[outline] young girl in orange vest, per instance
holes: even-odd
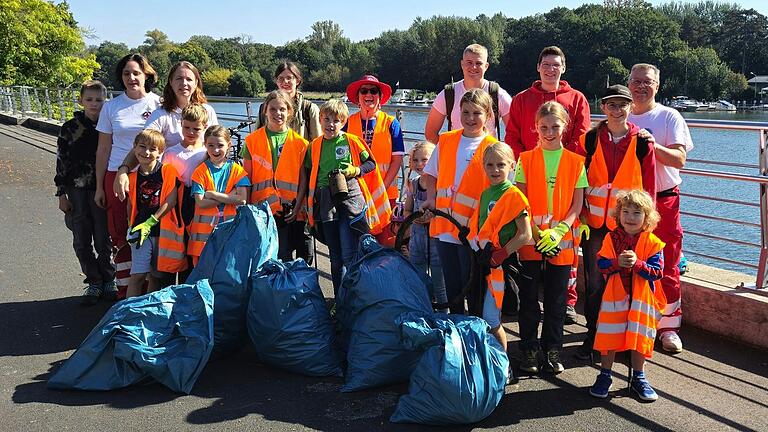
[[[303,165],[309,143],[297,133],[288,127],[294,114],[293,104],[288,93],[282,90],[277,90],[268,94],[264,101],[267,125],[248,135],[245,140],[246,144],[242,151],[243,165],[252,186],[249,203],[257,203],[267,201],[277,222],[279,243],[278,258],[286,262],[292,260],[294,250],[297,258],[303,258],[306,262],[311,263],[312,254],[310,252],[309,243],[305,241],[306,213],[305,206],[307,175]]]
[[[311,170],[308,190],[309,222],[315,231],[317,238],[328,246],[334,294],[337,294],[345,269],[353,261],[361,235],[376,230],[389,223],[391,212],[380,173],[367,145],[356,136],[342,131],[348,117],[348,108],[341,100],[331,99],[320,107],[321,135],[310,143],[309,156],[306,160],[307,169]],[[345,183],[347,193],[332,195],[331,183],[341,186]]]
[[[192,175],[192,193],[195,197],[195,213],[190,228],[190,237],[188,245],[188,253],[193,259],[195,266],[211,232],[218,223],[234,218],[236,211],[236,206],[245,204],[247,199],[247,191],[250,184],[245,170],[241,166],[226,158],[231,144],[231,136],[227,129],[219,125],[209,126],[204,135],[204,140],[208,158],[196,168]]]
[[[600,398],[607,398],[611,384],[611,370],[616,352],[630,350],[633,373],[631,383],[631,391],[644,401],[655,401],[658,396],[646,379],[644,369],[645,359],[652,356],[657,325],[667,301],[659,281],[662,277],[664,243],[651,233],[660,219],[653,200],[647,192],[638,189],[620,193],[616,200],[615,214],[616,228],[606,236],[597,258],[597,264],[607,281],[598,318],[594,347],[601,352],[601,371],[590,391],[591,395]]]
[[[519,368],[525,372],[536,373],[540,370],[538,355],[541,348],[546,352],[543,370],[556,375],[564,370],[559,354],[562,344],[563,328],[566,310],[566,295],[571,266],[575,256],[574,232],[583,203],[584,189],[588,186],[583,157],[563,148],[561,140],[568,123],[568,114],[561,104],[550,100],[541,106],[536,115],[536,126],[538,134],[538,147],[520,154],[515,178],[518,186],[529,199],[532,228],[532,240],[519,251],[522,268],[519,290],[520,300],[519,324],[520,330],[520,345],[524,355]],[[538,327],[541,313],[538,301],[538,288],[541,281],[544,288],[544,318],[542,328],[541,344],[538,338]]]
[[[483,171],[483,153],[488,145],[499,141],[487,133],[485,126],[486,122],[493,114],[491,97],[481,89],[471,89],[462,96],[460,103],[462,128],[446,132],[440,135],[438,145],[424,169],[423,176],[427,191],[427,199],[421,206],[422,210],[436,209],[452,215],[461,226],[467,227],[481,194],[490,184]],[[458,229],[446,219],[439,217],[430,220],[430,236],[436,239],[438,252],[441,260],[448,299],[451,313],[464,314],[464,299],[456,299],[469,280],[470,266],[470,248],[461,243]],[[476,305],[470,305],[471,310]]]
[[[135,137],[133,152],[140,165],[137,170],[129,174],[129,190],[127,208],[129,226],[128,241],[137,245],[131,248],[132,262],[131,274],[125,297],[140,296],[144,282],[148,279],[148,291],[153,292],[160,288],[160,280],[164,276],[162,272],[177,272],[186,269],[186,258],[183,239],[184,226],[180,218],[180,208],[177,208],[178,190],[182,186],[177,173],[171,164],[161,164],[159,160],[165,146],[165,140],[159,131],[145,129]]]
[[[476,239],[478,247],[484,257],[481,261],[487,262],[490,268],[490,273],[486,278],[486,288],[482,316],[491,328],[491,331],[506,351],[507,347],[506,333],[501,324],[501,309],[505,291],[505,277],[501,265],[522,246],[531,240],[531,228],[528,216],[528,201],[524,194],[509,181],[509,175],[514,166],[514,153],[506,143],[496,142],[487,146],[483,154],[483,160],[485,173],[491,185],[482,193],[470,224],[471,237]],[[510,367],[509,380],[513,376]]]

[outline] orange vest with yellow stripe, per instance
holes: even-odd
[[[190,226],[190,236],[188,246],[188,255],[199,257],[211,232],[218,223],[234,218],[236,214],[236,206],[233,204],[226,204],[220,216],[218,205],[208,208],[202,208],[196,203],[194,216]],[[193,173],[191,179],[201,185],[205,191],[216,191],[216,186],[206,163],[202,162]],[[236,163],[232,163],[226,187],[223,193],[229,194],[234,190],[236,183],[248,175],[244,169]]]
[[[521,153],[519,162],[522,166],[526,179],[526,193],[530,206],[530,215],[533,222],[541,231],[556,226],[566,218],[568,212],[572,205],[575,187],[584,168],[584,157],[583,157],[564,148],[559,164],[553,193],[552,214],[549,213],[547,179],[543,151],[540,146],[535,149]],[[557,256],[547,259],[552,265],[572,265],[576,254],[575,234],[578,230],[578,219],[571,228],[562,238],[559,244],[561,251]],[[527,245],[523,246],[519,252],[521,260],[535,261],[542,260],[542,255],[535,250],[535,242],[532,238]]]
[[[372,153],[372,157],[376,162],[381,174],[382,178],[386,176],[390,166],[392,158],[392,138],[390,130],[394,117],[380,110],[376,115],[376,122],[370,147]],[[347,132],[357,136],[364,140],[361,114],[359,111],[350,117],[347,123]],[[396,199],[398,196],[398,190],[394,181],[393,184],[387,189],[387,193],[390,199]],[[364,177],[370,176],[370,173]]]
[[[608,171],[603,152],[603,146],[598,135],[598,141],[587,174],[589,185],[585,192],[585,196],[587,215],[586,221],[590,227],[599,228],[604,225],[611,230],[615,229],[616,225],[614,218],[609,215],[609,211],[615,210],[617,194],[622,191],[643,190],[641,166],[636,156],[637,136],[633,136],[620,166],[613,180],[608,178]],[[584,149],[586,133],[580,139],[580,144]]]
[[[378,234],[389,224],[392,212],[387,195],[379,169],[375,167],[372,173],[376,175],[357,178],[360,188],[366,202],[365,216],[371,233]],[[310,225],[314,225],[314,199],[323,141],[323,136],[318,136],[312,143],[310,147],[312,162],[312,168],[309,181],[308,211],[308,220]],[[371,155],[371,151],[361,139],[349,133],[344,134],[348,142],[353,165],[360,167],[361,162],[360,155],[364,151]]]
[[[479,220],[479,208],[475,209],[470,225],[470,237],[476,239],[479,245],[484,245],[485,242],[490,242],[496,249],[505,246],[500,243],[499,234],[502,228],[509,223],[514,223],[515,218],[528,209],[528,200],[517,187],[512,186],[499,198],[487,216],[483,226],[477,229]],[[486,277],[487,287],[493,295],[497,308],[501,308],[504,296],[504,273],[502,267],[490,268],[490,274]]]
[[[483,152],[488,145],[498,141],[491,135],[486,136],[475,151],[463,175],[456,191],[453,190],[456,173],[456,160],[463,129],[458,129],[440,134],[438,145],[439,149],[438,158],[438,176],[436,182],[435,208],[451,215],[463,226],[468,226],[481,194],[490,184],[483,168]],[[445,218],[435,218],[430,223],[430,237],[436,237],[441,234],[448,233],[458,240],[458,229]]]
[[[179,185],[177,191],[177,202],[175,207],[170,209],[167,213],[160,218],[160,233],[158,242],[157,267],[158,271],[173,273],[184,271],[187,267],[187,260],[184,241],[184,223],[181,217],[181,202],[184,192],[184,184],[179,178],[177,171],[169,164],[164,164],[160,167],[163,181],[160,193],[160,201],[161,205],[167,201],[169,195],[176,187],[177,181]],[[129,217],[129,226],[133,226],[137,215],[136,194],[139,193],[137,189],[137,173],[133,172],[129,174],[129,188],[132,192],[128,194],[131,206],[131,213]]]
[[[303,166],[304,159],[308,146],[308,142],[292,129],[288,129],[285,141],[275,169],[271,149],[265,126],[246,136],[245,142],[251,157],[252,174],[250,179],[252,187],[250,198],[251,203],[267,202],[271,209],[273,214],[282,211],[282,205],[292,203],[297,197],[299,182],[299,173]],[[303,210],[298,216],[304,221],[305,214]],[[294,203],[301,208],[305,207],[303,203]]]
[[[635,350],[649,359],[652,355],[657,326],[667,302],[660,281],[648,281],[636,273],[632,273],[632,288],[624,287],[618,272],[608,277],[597,322],[597,329],[593,347],[605,354],[609,351]],[[651,233],[643,232],[639,237],[635,251],[638,260],[644,261],[664,249],[664,243]],[[605,238],[599,255],[609,259],[618,258],[609,233]],[[649,283],[654,285],[653,293],[649,287]]]

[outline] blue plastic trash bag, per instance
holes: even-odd
[[[313,376],[341,376],[340,356],[334,344],[335,335],[329,312],[318,281],[318,272],[301,259],[288,263],[272,260],[264,264],[260,271],[251,275],[251,294],[247,317],[247,325],[249,334],[259,357],[264,363],[293,372]]]
[[[341,284],[336,305],[338,322],[341,328],[341,345],[346,352],[347,364],[346,383],[342,390],[346,392],[407,381],[421,354],[403,347],[400,342],[399,331],[394,321],[403,312],[416,312],[431,313],[432,309],[427,288],[417,269],[397,251],[380,246],[372,235],[364,235],[361,239],[357,260],[350,267]]]
[[[215,296],[214,319],[214,358],[241,348],[247,341],[246,312],[250,294],[248,283],[249,274],[258,270],[265,261],[277,258],[278,240],[275,222],[267,202],[256,205],[239,206],[235,217],[231,220],[218,224],[210,236],[201,254],[198,264],[187,279],[188,284],[203,279],[208,279]]]
[[[213,348],[213,293],[207,281],[203,280],[193,285],[176,285],[142,296],[130,298],[117,303],[108,311],[75,352],[49,380],[47,386],[52,389],[108,390],[125,387],[148,379],[157,381],[174,391],[189,394],[208,360]]]
[[[397,318],[403,346],[424,352],[410,379],[409,393],[401,397],[389,421],[396,422],[408,422],[435,425],[446,425],[475,423],[489,416],[498,405],[504,395],[509,361],[506,353],[493,335],[489,334],[488,324],[480,318],[460,315],[406,313]]]

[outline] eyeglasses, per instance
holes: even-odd
[[[553,64],[545,62],[541,63],[540,62],[540,67],[544,69],[558,69],[562,67],[562,64]]]
[[[370,93],[372,95],[377,95],[381,92],[380,91],[378,87],[375,87],[371,88],[360,88],[359,90],[359,94],[366,95]]]
[[[657,81],[649,79],[647,80],[639,80],[635,79],[629,81],[630,85],[631,85],[636,87],[643,86],[649,87],[657,83]]]
[[[605,104],[606,108],[611,111],[624,110],[628,109],[630,107],[630,103],[616,103],[610,102]]]

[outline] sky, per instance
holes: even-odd
[[[354,41],[374,38],[388,30],[406,30],[417,17],[428,18],[437,15],[448,15],[474,17],[481,14],[492,15],[501,11],[505,16],[518,18],[545,12],[559,6],[574,8],[586,3],[602,3],[602,1],[569,0],[561,1],[540,0],[536,1],[486,0],[477,1],[397,0],[371,2],[328,0],[263,1],[243,0],[204,2],[169,0],[133,0],[125,2],[94,2],[90,0],[67,0],[78,24],[90,30],[93,36],[85,41],[87,45],[97,45],[104,41],[122,42],[132,48],[144,42],[146,31],[157,28],[166,33],[173,42],[183,42],[193,35],[207,35],[217,39],[250,34],[254,42],[282,45],[289,41],[304,38],[311,33],[311,25],[317,21],[332,20],[340,25],[345,36]],[[743,0],[735,2],[746,8],[752,8],[768,16],[768,0]],[[670,2],[653,0],[652,4],[656,5]],[[113,3],[120,7],[103,7]]]

